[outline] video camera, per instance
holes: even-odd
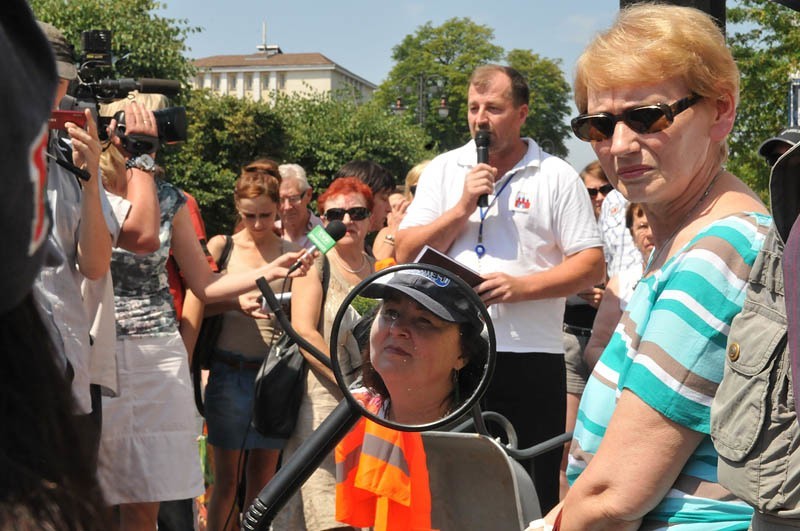
[[[77,84],[70,88],[70,96],[65,97],[60,106],[62,110],[81,110],[89,107],[98,123],[98,134],[102,140],[107,140],[106,127],[112,119],[108,117],[99,117],[99,105],[127,97],[130,92],[136,90],[142,93],[156,93],[172,97],[180,92],[180,82],[171,80],[142,78],[138,79],[127,78],[115,79],[115,67],[111,50],[112,31],[108,30],[90,30],[81,32],[81,54],[79,62]],[[158,137],[139,135],[125,135],[124,111],[117,112],[114,117],[117,121],[117,134],[126,150],[134,155],[153,152],[163,144],[185,141],[187,136],[185,107],[171,107],[154,112],[157,127]]]

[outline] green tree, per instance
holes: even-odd
[[[499,62],[505,58],[507,64],[519,70],[528,80],[532,93],[530,116],[522,133],[547,142],[549,150],[556,154],[567,155],[565,141],[569,134],[565,119],[569,112],[569,86],[560,70],[558,60],[545,59],[527,50],[513,50],[506,54],[502,47],[493,44],[494,31],[487,26],[477,24],[468,18],[453,18],[438,26],[433,26],[430,22],[418,28],[414,34],[408,35],[393,50],[394,65],[386,81],[378,88],[375,99],[379,104],[389,107],[395,105],[398,97],[402,98],[403,106],[407,108],[405,120],[415,124],[423,115],[422,126],[434,141],[434,146],[441,150],[451,149],[460,145],[469,138],[467,121],[467,86],[469,77],[474,69],[482,64]],[[446,99],[449,115],[446,120],[439,118],[437,111],[441,96]],[[418,109],[421,104],[427,106],[421,114]]]
[[[432,155],[425,148],[428,139],[420,129],[387,112],[385,108],[373,101],[363,104],[345,94],[310,94],[281,95],[276,99],[275,111],[283,121],[287,137],[286,159],[298,163],[307,169],[312,186],[318,191],[325,189],[338,169],[346,162],[359,159],[368,159],[380,163],[392,172],[399,183],[411,166]]]
[[[769,168],[756,152],[761,142],[774,135],[787,126],[789,77],[790,73],[800,71],[800,14],[772,1],[740,0],[735,7],[729,7],[727,11],[729,42],[741,72],[741,95],[736,124],[730,139],[730,160],[728,168],[743,179],[766,199],[768,194]]]
[[[186,96],[188,141],[179,146],[166,148],[159,158],[167,171],[167,178],[196,197],[201,208],[208,234],[230,233],[235,221],[235,214],[232,196],[234,183],[241,167],[256,158],[265,157],[281,162],[287,147],[287,136],[282,117],[266,103],[240,99],[230,96],[217,96],[206,90],[193,90]]]
[[[31,7],[38,19],[52,24],[61,30],[79,52],[81,31],[95,29],[112,29],[112,52],[116,58],[130,53],[129,59],[120,62],[118,75],[123,77],[144,78],[163,78],[185,82],[193,74],[193,67],[184,54],[188,51],[185,42],[188,35],[201,30],[188,26],[187,20],[165,18],[154,12],[163,6],[155,0],[30,0]]]
[[[571,131],[564,118],[569,115],[570,86],[565,79],[560,68],[560,60],[544,59],[529,50],[514,49],[509,52],[506,57],[507,64],[520,72],[528,81],[531,93],[528,117],[521,133],[535,139],[547,152],[563,157],[567,156],[568,150],[564,144]]]
[[[488,62],[498,62],[503,56],[503,49],[493,43],[494,31],[487,26],[476,24],[468,18],[451,18],[438,27],[429,22],[418,28],[414,34],[408,35],[393,50],[392,59],[396,62],[386,81],[382,83],[375,95],[375,102],[386,107],[393,105],[398,97],[402,98],[403,105],[408,109],[404,114],[404,121],[417,124],[419,115],[419,92],[423,94],[422,101],[429,106],[425,109],[423,127],[442,151],[462,144],[469,137],[466,122],[466,90],[468,78],[475,67]],[[449,115],[445,120],[438,118],[437,109],[441,96],[446,99]]]

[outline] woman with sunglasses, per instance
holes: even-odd
[[[717,483],[717,454],[709,437],[710,405],[724,370],[727,333],[733,316],[740,311],[749,272],[770,221],[756,194],[723,167],[727,155],[726,138],[734,125],[740,74],[713,17],[693,8],[639,3],[621,11],[612,28],[594,38],[577,62],[574,99],[581,114],[571,122],[577,137],[590,142],[610,181],[629,201],[642,203],[652,231],[655,248],[615,332],[588,381],[580,405],[567,474],[572,486],[563,502],[532,530],[559,522],[561,530],[604,529],[747,529],[753,511]]]
[[[365,239],[370,229],[370,216],[373,198],[370,188],[356,177],[341,177],[334,180],[328,188],[318,199],[318,208],[325,226],[332,221],[341,221],[347,229],[345,234],[327,254],[319,258],[306,277],[293,281],[291,320],[296,331],[328,357],[331,326],[342,302],[353,287],[373,272],[374,260],[365,253],[364,246]],[[335,521],[335,465],[332,452],[287,505],[272,524],[275,531],[320,530],[349,528]],[[298,415],[297,425],[284,450],[285,461],[334,409],[343,398],[331,369],[307,353],[303,352],[309,367],[305,393]],[[360,366],[357,347],[351,349],[353,371]],[[323,293],[323,277],[327,270],[327,290]],[[353,309],[352,324],[359,318]]]

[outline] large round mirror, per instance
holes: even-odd
[[[494,330],[486,308],[475,292],[460,278],[440,267],[422,264],[404,264],[382,270],[365,279],[349,293],[339,310],[332,326],[330,349],[335,376],[347,400],[369,418],[385,426],[406,431],[419,431],[438,428],[463,416],[483,394],[492,375],[496,350]]]

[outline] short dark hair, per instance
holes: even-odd
[[[507,76],[511,82],[511,94],[508,95],[515,107],[529,104],[530,96],[530,90],[527,81],[521,73],[512,67],[494,64],[487,64],[477,67],[473,72],[469,81],[469,86],[475,86],[479,92],[483,90],[488,86],[489,80],[495,73],[501,73]]]
[[[393,175],[384,167],[376,162],[368,160],[354,160],[343,165],[337,172],[333,179],[344,177],[356,177],[369,186],[374,195],[384,191],[392,191],[395,187],[395,181]]]

